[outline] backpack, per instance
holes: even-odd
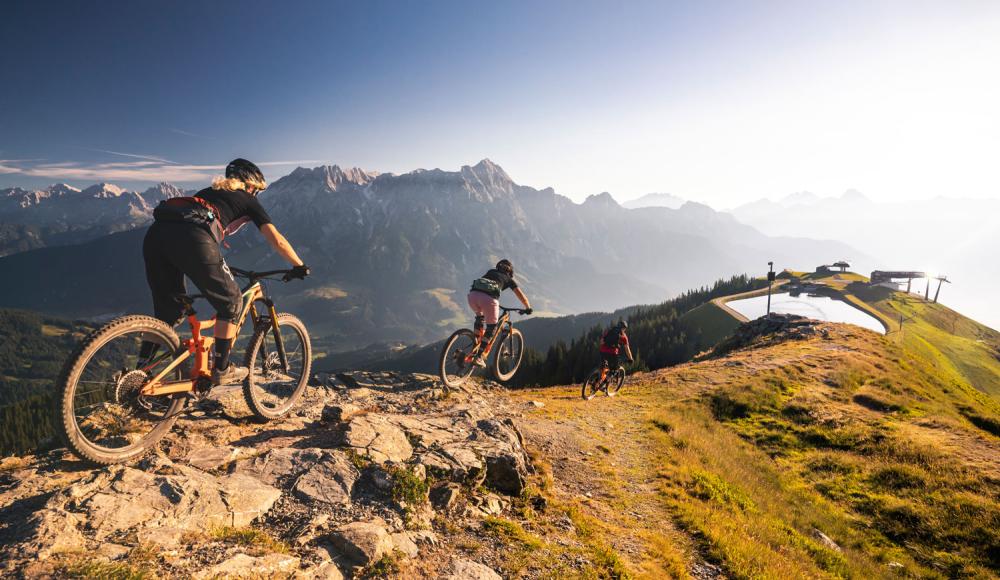
[[[495,298],[499,299],[502,289],[499,283],[491,279],[483,277],[484,278],[479,278],[473,281],[471,289],[472,290],[483,292]]]
[[[616,328],[612,328],[605,332],[602,338],[602,344],[607,347],[612,349],[616,349],[620,347],[620,340],[621,332]]]
[[[203,227],[208,230],[216,241],[221,243],[225,236],[225,230],[222,226],[217,208],[206,200],[196,197],[175,197],[161,201],[154,210],[153,215],[156,221],[192,223]]]

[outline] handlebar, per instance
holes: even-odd
[[[502,306],[499,307],[501,311],[506,312],[516,312],[522,315],[525,315],[526,311],[525,309],[521,308],[511,308],[500,305]]]
[[[246,278],[252,282],[278,275],[285,275],[291,273],[292,269],[281,270],[277,270],[258,272],[248,271],[233,267],[230,267],[230,270],[234,275]]]

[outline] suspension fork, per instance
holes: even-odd
[[[278,355],[282,370],[285,374],[289,374],[289,366],[286,353],[283,342],[278,323],[278,316],[273,302],[269,298],[266,302],[271,322],[272,330]]]

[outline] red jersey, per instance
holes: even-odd
[[[609,354],[618,355],[620,352],[621,347],[626,346],[629,344],[628,338],[624,330],[619,330],[612,328],[605,332],[602,338],[600,346],[600,352]],[[619,333],[616,341],[613,333],[617,331]]]

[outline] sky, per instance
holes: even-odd
[[[226,2],[6,2],[0,8],[0,186],[40,187],[61,180],[80,187],[102,180],[137,189],[161,180],[191,187],[203,185],[237,155],[260,162],[271,181],[300,165],[336,164],[397,173],[426,168],[454,169],[489,157],[520,183],[555,190],[576,200],[606,190],[622,201],[652,192],[667,192],[722,208],[805,190],[829,196],[854,188],[875,200],[902,201],[935,197],[1000,197],[1000,2],[845,1],[841,2],[431,2],[230,1]]]

